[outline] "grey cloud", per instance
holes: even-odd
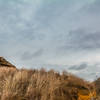
[[[33,54],[34,57],[38,57],[42,55],[43,53],[43,49],[41,49],[37,51]]]
[[[28,51],[24,52],[22,56],[21,57],[22,60],[33,60],[31,59],[36,58],[42,56],[43,52],[43,49],[40,49],[38,50],[33,53],[30,52],[32,51]]]
[[[68,64],[78,62],[78,63],[88,61],[88,58],[91,59],[92,54],[95,60],[96,54],[97,54],[96,49],[100,50],[100,27],[99,29],[100,23],[99,8],[100,2],[99,0],[95,0],[94,4],[87,0],[50,0],[22,0],[8,0],[10,1],[4,0],[0,0],[0,44],[1,48],[0,50],[2,55],[7,55],[7,57],[14,57],[17,61],[15,62],[24,62],[27,66],[27,62],[31,67],[34,63],[49,64],[66,65],[68,62]],[[77,70],[82,71],[88,67],[91,68],[87,65],[83,64],[84,65],[78,65],[77,67],[71,66],[69,69]],[[86,50],[85,55],[81,55],[83,50]],[[87,56],[92,49],[93,51],[91,54]],[[59,67],[61,68],[56,68],[60,70],[63,68]],[[93,66],[92,69],[94,68]]]
[[[100,10],[99,12],[100,6],[100,0],[96,0],[91,4],[86,7],[85,5],[85,8],[84,8],[87,13],[89,14],[93,14],[96,15],[94,14],[100,15]],[[91,15],[91,17],[92,17],[92,16]]]
[[[91,32],[90,30],[90,32],[83,29],[77,29],[79,30],[70,31],[68,36],[66,36],[66,37],[65,41],[66,39],[64,47],[67,47],[64,49],[73,49],[71,48],[75,49],[76,49],[76,48],[80,50],[81,49],[91,50],[100,49],[100,38],[99,40],[100,36],[100,32]]]
[[[83,63],[83,64],[71,66],[70,65],[69,70],[76,70],[76,71],[80,70],[84,70],[89,66],[85,63]]]

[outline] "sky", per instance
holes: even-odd
[[[96,75],[100,76],[100,38],[100,27],[99,29],[100,23],[100,0],[0,0],[0,56],[2,56],[14,64],[19,68],[39,68],[43,67],[47,69],[52,69],[52,68],[58,71],[66,70],[70,72],[88,80],[92,80],[96,78]]]

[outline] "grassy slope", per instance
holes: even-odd
[[[41,71],[35,70],[28,70],[22,69],[24,70],[18,70],[14,68],[0,68],[0,100],[77,100],[78,98],[78,91],[82,89],[85,89],[88,93],[88,89],[92,88],[91,87],[91,85],[87,82],[79,78],[65,72],[62,74],[57,73],[52,70],[47,72],[43,69],[39,70]]]

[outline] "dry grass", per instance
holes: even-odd
[[[51,70],[47,72],[43,69],[39,70],[26,70],[24,69],[18,70],[14,68],[0,68],[0,100],[78,100],[78,92],[80,89],[84,89],[85,88],[88,92],[88,88],[90,88],[90,84],[87,82],[79,78],[65,72],[62,74],[60,74],[52,70]]]

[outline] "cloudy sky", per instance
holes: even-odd
[[[29,68],[37,68],[44,67],[48,69],[54,68],[56,70],[60,71],[65,69],[81,77],[91,80],[95,78],[96,77],[96,73],[100,73],[100,31],[100,0],[0,0],[0,56],[4,57],[20,68],[24,67]]]

